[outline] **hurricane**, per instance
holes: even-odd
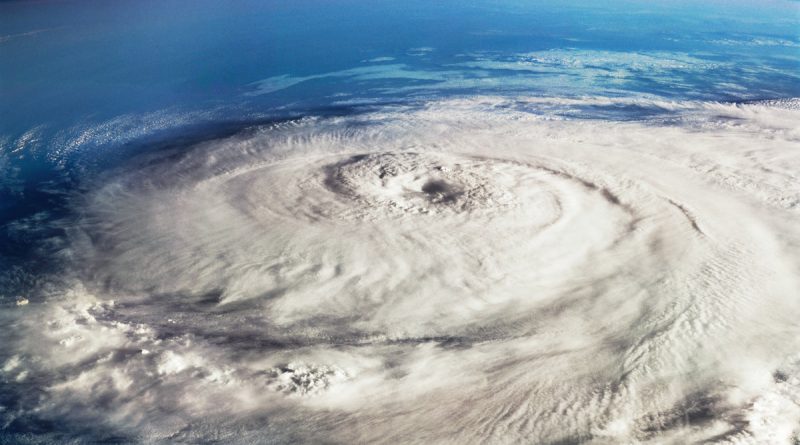
[[[0,443],[421,443],[664,444],[669,443],[792,444],[800,438],[800,126],[800,100],[786,93],[734,99],[627,91],[617,80],[630,75],[649,85],[686,82],[727,69],[721,59],[651,53],[639,56],[569,50],[499,56],[482,53],[435,71],[387,56],[365,60],[373,66],[291,76],[283,74],[247,83],[239,97],[257,101],[296,88],[302,98],[324,85],[380,83],[381,100],[334,93],[330,107],[253,105],[245,110],[222,106],[120,115],[97,123],[38,127],[5,139],[0,165],[7,173],[0,185],[7,195],[0,259],[4,341],[0,349]],[[432,57],[438,47],[421,45],[404,49],[406,58]],[[787,40],[747,40],[755,47],[795,48]],[[612,91],[593,84],[598,71],[608,72]],[[513,87],[501,91],[477,86],[488,79]],[[792,85],[797,75],[775,68],[772,74]],[[40,34],[12,34],[9,43]]]

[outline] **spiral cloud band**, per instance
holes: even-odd
[[[39,354],[17,354],[1,370],[21,385],[32,378],[45,382],[46,393],[29,407],[45,418],[99,421],[98,429],[135,432],[147,441],[295,442],[382,443],[683,443],[714,440],[726,443],[788,443],[800,420],[800,350],[797,345],[800,278],[800,138],[797,102],[739,104],[650,102],[603,99],[507,99],[488,97],[377,109],[342,117],[311,117],[247,129],[236,136],[204,142],[185,152],[160,152],[111,175],[74,197],[64,256],[73,264],[47,306],[26,308],[18,349]],[[645,121],[567,119],[546,110],[586,107],[648,107],[656,111]]]

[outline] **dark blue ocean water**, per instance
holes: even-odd
[[[7,2],[0,4],[0,135],[5,153],[29,130],[37,135],[23,151],[70,140],[83,130],[113,120],[144,118],[151,126],[163,128],[199,120],[186,113],[205,113],[210,120],[328,104],[343,100],[402,99],[417,96],[503,92],[562,96],[596,94],[654,94],[667,97],[731,100],[793,96],[799,95],[800,7],[792,1],[635,2],[455,1],[226,1],[73,1]],[[104,143],[122,138],[107,127]]]

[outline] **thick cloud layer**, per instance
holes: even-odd
[[[66,420],[79,434],[91,418],[96,429],[143,441],[454,443],[686,442],[712,440],[728,443],[792,443],[800,417],[800,361],[797,290],[800,286],[800,142],[796,102],[737,105],[592,99],[568,101],[483,98],[395,108],[340,118],[309,118],[248,130],[237,136],[201,144],[184,153],[161,153],[111,175],[74,199],[64,256],[70,266],[43,304],[17,307],[23,334],[0,372],[20,392],[38,386],[42,393],[1,414],[6,423],[25,418]],[[640,107],[659,111],[647,122],[560,119],[539,110],[572,107]]]

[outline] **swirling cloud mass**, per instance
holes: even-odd
[[[6,424],[33,415],[69,426],[93,423],[97,437],[131,436],[141,441],[247,443],[331,442],[342,443],[685,443],[712,440],[728,443],[791,443],[800,421],[799,285],[800,278],[800,138],[797,101],[733,104],[607,99],[519,99],[480,97],[381,107],[344,116],[310,117],[251,127],[233,136],[198,143],[189,150],[148,153],[133,165],[108,173],[72,197],[59,254],[69,265],[42,305],[17,306],[19,334],[1,371],[19,403],[1,414]],[[651,117],[634,121],[567,119],[538,109],[647,107]],[[32,380],[44,391],[24,392]]]

